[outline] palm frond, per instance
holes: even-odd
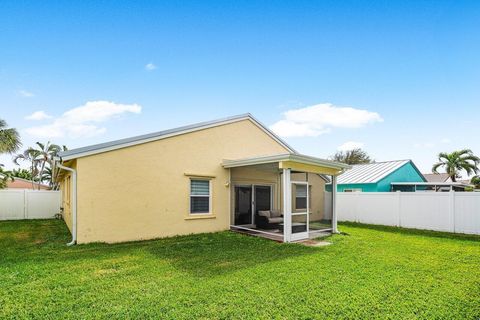
[[[1,129],[0,132],[0,153],[13,153],[19,149],[21,147],[20,136],[17,130],[13,128],[8,128],[10,129]]]
[[[462,149],[455,152],[460,156],[467,154],[473,154],[472,150],[470,149]]]
[[[438,170],[440,167],[444,165],[444,163],[442,162],[437,162],[439,163],[435,163],[432,167],[432,173],[439,173]]]
[[[442,152],[438,154],[438,158],[441,162],[441,159],[447,159],[449,156],[449,154],[444,152]]]

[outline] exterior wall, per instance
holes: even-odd
[[[413,165],[409,162],[392,173],[377,183],[377,192],[391,192],[391,182],[426,182],[419,172],[415,169]]]
[[[230,198],[232,185],[230,181],[230,171],[221,167],[222,159],[235,159],[284,153],[289,152],[249,120],[241,121],[125,148],[77,159],[77,208],[78,212],[77,227],[78,243],[99,242],[115,242],[148,239],[195,233],[220,231],[228,229],[230,224]],[[210,215],[189,215],[190,195],[190,180],[192,176],[211,178],[212,211]]]
[[[339,192],[343,192],[347,189],[362,189],[362,192],[376,192],[377,190],[377,184],[373,183],[369,184],[362,183],[364,184],[338,184],[337,187],[337,191]],[[331,191],[331,185],[328,185],[326,188],[327,191]]]

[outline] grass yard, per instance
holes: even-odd
[[[340,229],[348,234],[334,236],[329,239],[333,244],[326,247],[307,247],[296,244],[281,244],[266,240],[227,232],[180,237],[168,239],[112,245],[100,244],[65,247],[69,235],[62,221],[32,221],[0,222],[0,318],[32,319],[153,318],[188,319],[197,318],[270,318],[320,319],[324,318],[351,319],[480,319],[480,238],[471,236],[450,236],[445,234],[356,225],[341,225]]]

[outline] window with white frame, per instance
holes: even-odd
[[[344,189],[344,192],[362,192],[362,188],[352,188],[350,189]]]
[[[211,213],[211,193],[210,180],[206,179],[190,179],[190,214],[206,214]]]

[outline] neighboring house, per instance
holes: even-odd
[[[452,182],[451,178],[450,177],[447,173],[439,173],[437,174],[433,173],[429,173],[427,174],[423,174],[423,175],[427,181],[427,182],[436,183],[440,182],[441,183]]]
[[[55,171],[59,173],[59,180],[63,196],[63,217],[72,234],[72,243],[107,242],[119,242],[234,229],[270,236],[282,241],[292,241],[306,239],[318,230],[329,230],[336,232],[335,204],[329,212],[324,211],[324,175],[329,175],[335,184],[336,176],[351,166],[299,154],[282,140],[249,114],[219,120],[212,121],[62,152],[55,160]]]
[[[461,181],[453,182],[449,175],[446,173],[432,173],[430,174],[423,174],[427,181],[425,182],[396,182],[392,183],[393,189],[394,191],[398,190],[401,191],[420,192],[424,191],[427,192],[437,192],[460,191],[464,191],[470,187],[472,187],[468,181]]]
[[[19,178],[15,177],[13,181],[9,179],[8,178],[6,190],[7,189],[23,189],[38,190],[38,183],[34,181],[34,185],[32,189],[32,181],[21,178]],[[51,188],[47,185],[41,184],[40,186],[40,190],[48,190]],[[2,178],[2,176],[0,173],[0,178]]]
[[[338,177],[337,191],[342,192],[387,192],[394,191],[392,188],[392,183],[399,182],[426,182],[426,180],[415,165],[411,160],[396,160],[394,161],[378,162],[366,164],[353,165],[351,169]],[[327,185],[327,190],[332,191],[331,185]],[[405,191],[401,186],[396,190]]]

